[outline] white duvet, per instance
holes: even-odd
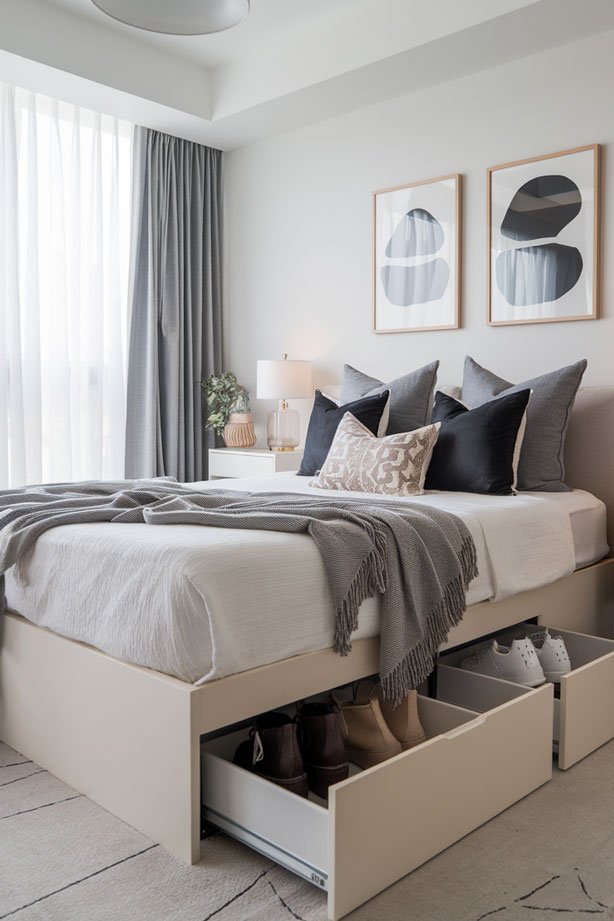
[[[157,526],[138,524],[91,523],[54,528],[44,534],[20,563],[6,574],[7,606],[34,622],[61,634],[92,645],[120,659],[156,669],[191,683],[214,679],[298,654],[333,645],[333,609],[318,549],[307,535],[220,529],[189,525]],[[492,497],[453,493],[430,493],[408,501],[433,505],[458,515],[468,527],[477,546],[479,575],[469,588],[468,603],[501,598],[551,582],[573,571],[577,563],[572,526],[573,511],[589,508],[601,523],[589,542],[594,560],[605,554],[605,508],[597,499],[579,490],[568,494],[528,494],[511,497]],[[258,479],[208,482],[194,485],[197,489],[226,488],[268,491],[310,492],[307,478],[284,474]],[[356,638],[378,635],[379,629],[378,603],[372,598],[362,605]],[[347,494],[370,501],[365,494]]]

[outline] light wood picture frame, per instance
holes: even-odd
[[[462,175],[454,174],[378,190],[373,193],[373,332],[377,334],[455,329],[461,325]]]
[[[492,326],[578,321],[599,318],[601,274],[601,196],[600,145],[594,144],[490,167],[487,171],[487,321]]]

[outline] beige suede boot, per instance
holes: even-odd
[[[390,702],[380,700],[381,711],[387,725],[404,750],[409,749],[425,741],[426,736],[419,717],[417,702],[417,691],[413,689],[395,709]]]
[[[332,696],[339,709],[343,741],[347,752],[348,760],[363,768],[367,768],[382,762],[402,751],[401,745],[391,732],[382,714],[377,690],[375,686],[368,696],[352,701],[343,701],[333,691]]]

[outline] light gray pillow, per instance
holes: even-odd
[[[371,396],[390,389],[390,410],[387,434],[395,434],[409,432],[422,427],[430,423],[434,392],[436,384],[439,361],[435,362],[387,383],[367,375],[349,365],[344,365],[341,392],[341,403],[345,404],[365,396]]]
[[[557,492],[570,491],[564,482],[564,466],[563,457],[565,438],[570,413],[587,364],[584,360],[558,370],[515,385],[488,371],[468,356],[465,360],[462,393],[462,400],[469,408],[474,408],[500,396],[526,389],[531,389],[531,397],[527,409],[526,429],[518,469],[518,489]]]

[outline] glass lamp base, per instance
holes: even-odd
[[[300,441],[300,417],[297,411],[287,408],[286,409],[269,412],[267,416],[267,443],[270,451],[290,451],[295,449]]]

